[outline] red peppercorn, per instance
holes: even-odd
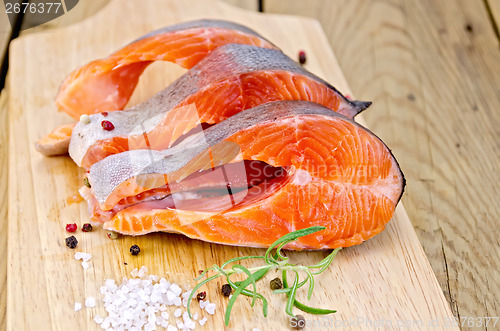
[[[111,131],[115,128],[113,124],[109,121],[105,120],[104,119],[101,123],[102,128],[107,131]]]
[[[107,115],[108,117],[108,112],[102,112],[102,114],[101,112],[102,116],[106,117]]]
[[[77,229],[77,224],[75,223],[71,223],[73,224],[67,224],[66,227],[66,231],[69,232],[75,232]]]
[[[205,299],[206,297],[206,291],[202,291],[204,292],[199,292],[196,297],[197,300],[200,301]]]
[[[302,51],[299,51],[298,55],[299,63],[301,64],[305,64],[306,62],[306,55],[305,51],[301,50]]]
[[[89,223],[85,223],[84,225],[83,223],[82,230],[84,232],[91,232],[92,230],[92,225]]]

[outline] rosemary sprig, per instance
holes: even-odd
[[[234,304],[240,294],[251,297],[252,299],[251,306],[253,307],[257,299],[261,300],[263,304],[263,315],[267,317],[268,305],[268,301],[257,290],[256,282],[262,278],[271,270],[278,270],[282,272],[283,289],[275,290],[274,293],[285,293],[288,299],[286,304],[285,311],[289,316],[294,316],[292,310],[294,306],[302,311],[313,314],[326,314],[335,313],[337,310],[314,308],[306,305],[296,300],[297,291],[302,287],[309,283],[307,299],[311,299],[314,289],[314,276],[319,274],[326,270],[333,260],[340,248],[335,249],[326,257],[321,261],[316,264],[308,266],[297,265],[289,263],[289,258],[285,256],[282,252],[283,247],[292,242],[300,238],[326,229],[320,225],[307,228],[292,232],[280,238],[272,244],[266,252],[264,256],[253,256],[239,257],[228,260],[220,266],[215,265],[211,268],[207,269],[195,280],[200,281],[194,288],[188,299],[188,313],[191,318],[190,305],[193,297],[201,286],[221,276],[226,278],[227,282],[234,290],[234,292],[228,303],[225,314],[225,325],[229,324],[230,315]],[[259,259],[266,263],[257,267],[247,268],[240,264],[235,263],[250,259]],[[247,277],[244,280],[235,282],[229,278],[235,274],[243,274]],[[288,286],[287,273],[292,273],[294,277],[292,286]],[[205,279],[201,280],[210,270],[216,273]],[[305,278],[300,281],[300,273],[305,274]],[[224,269],[232,264],[230,269]],[[247,289],[250,285],[252,289]]]

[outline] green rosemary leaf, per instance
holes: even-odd
[[[262,300],[263,304],[263,313],[264,317],[267,317],[268,307],[268,302],[260,293],[256,293],[256,297]],[[246,290],[242,290],[241,294],[251,297],[253,296],[253,292],[250,291],[245,289]]]
[[[286,304],[285,311],[288,315],[293,316],[294,316],[292,310],[292,309],[294,305],[296,293],[298,286],[299,280],[299,276],[297,271],[294,271],[296,275],[295,274],[295,279],[290,292],[286,295],[288,295],[288,300]]]
[[[190,305],[192,298],[198,289],[205,284],[221,276],[220,274],[216,274],[202,281],[195,286],[190,295],[188,299],[187,305],[187,309],[189,317],[191,318],[190,307]]]
[[[291,288],[285,288],[281,289],[273,290],[273,293],[279,294],[288,293],[291,291]]]
[[[336,310],[324,309],[318,308],[314,308],[306,305],[296,300],[295,299],[294,305],[299,309],[307,313],[309,313],[319,315],[324,315],[334,313],[338,312]]]
[[[314,308],[306,305],[302,303],[295,299],[294,302],[294,306],[303,311],[308,313],[320,315],[324,315],[334,313],[338,312],[335,310],[324,309],[318,308]],[[288,284],[285,270],[283,270],[282,273],[282,278],[283,286],[288,288]]]
[[[279,294],[282,293],[290,293],[292,289],[293,288],[286,287],[282,289],[273,290],[273,293]],[[306,278],[306,279],[299,283],[297,287],[297,289],[306,284],[309,279],[310,278]]]
[[[271,261],[270,262],[269,256],[271,252],[275,247],[284,242],[289,242],[297,240],[299,238],[325,229],[325,227],[321,226],[314,226],[312,227],[311,227],[295,231],[287,234],[283,236],[277,240],[270,246],[266,252],[265,257],[266,263],[270,263]]]
[[[212,268],[215,272],[216,271],[222,275],[226,277],[229,277],[229,275],[220,267],[218,265],[214,264]]]
[[[265,254],[264,257],[266,265],[267,264],[273,264],[277,265],[279,262],[278,263],[279,256],[277,253],[273,254],[271,254],[271,250],[268,249]]]
[[[316,265],[310,266],[308,267],[309,269],[314,268],[319,268],[319,269],[315,271],[311,271],[312,275],[317,275],[325,271],[333,261],[333,260],[338,252],[343,248],[339,247],[332,251],[326,258]]]
[[[289,260],[288,257],[284,256],[281,251],[282,247],[292,241],[286,241],[282,243],[277,247],[276,254],[276,256],[282,259],[282,261],[287,261]]]
[[[309,282],[309,286],[308,295],[307,297],[309,301],[310,300],[312,296],[315,283],[313,274],[307,269],[303,270],[306,272],[307,276],[306,281],[308,278]]]
[[[229,260],[225,262],[221,265],[222,270],[223,269],[228,265],[235,262],[243,260],[252,259],[264,259],[264,256],[244,256],[242,257],[237,257]]]
[[[286,270],[282,270],[282,280],[283,286],[284,288],[288,288],[287,277]]]
[[[256,297],[262,300],[263,304],[263,314],[266,318],[267,317],[268,309],[268,302],[260,293],[256,293]],[[272,267],[270,265],[268,268],[260,270],[254,273],[254,277],[257,282],[257,277],[261,277],[259,279]],[[234,282],[228,278],[228,282],[233,289],[237,289],[241,284],[243,282]],[[254,293],[246,289],[241,290],[241,294],[251,297],[253,297]],[[266,271],[263,274],[262,271]],[[262,276],[259,275],[262,274]]]
[[[271,268],[273,266],[267,266],[253,273],[253,276],[255,280],[256,281],[260,280],[263,276],[264,277]],[[236,286],[238,286],[242,283],[240,282],[235,282]]]
[[[237,269],[242,271],[249,277],[246,279],[250,280],[253,286],[252,299],[251,306],[252,308],[255,304],[256,299],[257,289],[255,278],[254,278],[252,273],[245,267],[241,265],[234,265],[232,270],[236,270]]]
[[[230,314],[233,306],[236,300],[239,295],[246,287],[252,283],[252,278],[248,278],[242,282],[241,285],[236,288],[235,291],[232,296],[228,303],[226,310],[225,317],[225,325],[228,326],[230,317]]]

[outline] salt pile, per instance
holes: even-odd
[[[108,279],[100,289],[107,314],[104,318],[98,315],[94,316],[94,320],[102,329],[125,330],[156,330],[158,326],[171,331],[180,330],[192,330],[196,327],[199,316],[195,312],[190,319],[186,309],[191,290],[183,291],[180,286],[156,275],[148,275],[147,267],[142,267],[138,270],[134,269],[131,273],[132,279],[124,278],[121,285],[117,285],[115,280]],[[216,305],[206,300],[200,302],[200,308],[204,310],[212,316],[215,312]],[[95,298],[89,297],[85,302],[86,307],[95,306]],[[203,317],[198,321],[198,325],[204,325],[207,321],[207,317]],[[169,313],[169,306],[175,308],[172,319]]]

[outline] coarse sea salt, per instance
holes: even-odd
[[[76,252],[74,255],[75,260],[82,260],[82,262],[81,264],[84,270],[88,269],[90,266],[91,265],[87,262],[92,258],[92,255],[88,253],[82,252]]]
[[[89,297],[85,300],[85,307],[90,308],[94,308],[96,305],[96,301],[94,297],[91,296]]]
[[[174,313],[174,317],[178,318],[179,317],[183,314],[182,313],[181,309],[176,309]]]
[[[211,315],[213,315],[215,312],[216,305],[213,303],[208,303],[205,307],[205,311]]]
[[[94,317],[94,321],[98,324],[101,324],[104,320],[104,318],[99,315],[97,315]]]
[[[103,301],[107,316],[103,318],[97,314],[93,320],[103,329],[124,330],[156,330],[158,326],[171,331],[178,330],[192,330],[196,328],[196,321],[200,315],[196,312],[190,317],[186,310],[187,300],[193,290],[183,291],[180,286],[156,275],[149,275],[146,267],[131,271],[132,279],[123,278],[122,284],[118,285],[115,280],[107,279],[99,291],[103,296]],[[215,304],[201,300],[199,304],[201,309],[205,309],[207,313],[213,315],[215,311]],[[90,297],[85,301],[85,305],[95,307],[95,299]],[[198,324],[203,325],[207,322],[207,318],[202,316]],[[170,314],[177,319],[169,322]],[[178,319],[182,316],[182,321]]]
[[[80,311],[82,308],[82,304],[78,302],[75,302],[74,307],[75,312]]]

